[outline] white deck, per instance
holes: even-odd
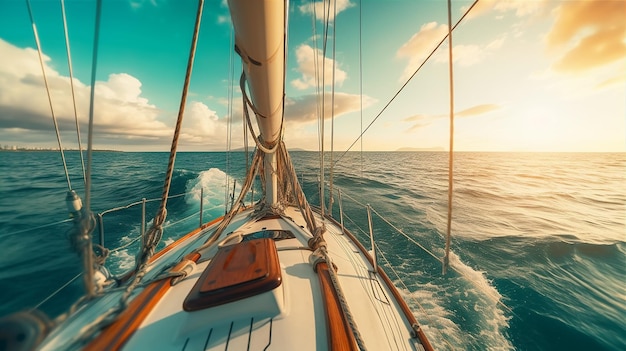
[[[287,218],[267,219],[256,222],[248,220],[250,211],[245,211],[233,220],[218,242],[237,229],[250,233],[262,230],[290,230],[297,238],[276,241],[282,279],[281,285],[273,290],[230,303],[191,312],[183,311],[183,302],[198,279],[209,263],[208,256],[214,254],[216,250],[205,251],[194,271],[181,282],[171,287],[152,309],[140,326],[123,346],[124,350],[325,350],[328,346],[323,297],[317,275],[308,260],[312,251],[307,248],[307,240],[312,236],[299,226],[305,225],[297,209],[289,208],[285,214]],[[411,328],[384,282],[375,274],[363,253],[333,223],[327,222],[324,236],[329,254],[337,268],[339,281],[361,336],[368,350],[422,350],[418,340],[410,336]],[[41,348],[45,349],[55,349],[62,345],[91,319],[100,314],[119,300],[119,293],[113,293],[94,302],[87,313],[77,313],[62,332],[55,332]],[[168,263],[175,262],[205,241],[207,233],[202,233],[197,237],[189,238],[155,262],[145,279],[150,279]]]

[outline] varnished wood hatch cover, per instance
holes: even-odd
[[[237,244],[220,248],[215,256],[208,265],[186,298],[183,304],[184,310],[189,311],[199,310],[235,301],[269,291],[279,286],[282,280],[277,250],[273,239],[264,238],[241,242]]]

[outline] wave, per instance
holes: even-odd
[[[195,178],[188,181],[186,185],[186,194],[185,199],[186,203],[195,209],[199,209],[200,203],[202,201],[204,210],[218,215],[218,211],[223,211],[225,202],[231,196],[226,194],[226,185],[233,183],[228,175],[220,169],[215,168],[211,168],[207,170],[199,172]],[[233,189],[229,186],[229,194]],[[237,187],[235,193],[237,195]]]
[[[433,272],[431,277],[428,273],[414,271],[407,273],[403,279],[412,291],[401,289],[408,301],[425,331],[434,344],[447,345],[447,349],[458,350],[513,350],[514,348],[507,336],[511,316],[508,309],[502,302],[503,297],[484,272],[477,270],[462,262],[458,255],[451,251],[450,260],[451,268],[447,275],[441,276],[439,272]],[[405,262],[398,267],[415,267],[415,262]]]

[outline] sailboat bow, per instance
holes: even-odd
[[[288,151],[283,140],[284,121],[287,3],[281,0],[254,1],[228,0],[235,34],[235,50],[240,55],[243,67],[242,89],[248,109],[254,113],[259,131],[254,158],[237,200],[225,215],[185,235],[148,259],[142,270],[99,290],[97,296],[83,302],[51,328],[42,328],[36,348],[43,350],[73,349],[114,350],[174,349],[187,350],[432,350],[432,346],[399,292],[365,247],[337,221],[310,206],[301,187]],[[264,188],[263,200],[247,207],[244,200],[258,175]]]

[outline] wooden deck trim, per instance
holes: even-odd
[[[168,245],[164,248],[158,252],[153,255],[149,261],[150,264],[166,253],[170,251],[177,246],[187,239],[197,234],[201,231],[214,224],[222,220],[224,216],[222,216],[208,222],[186,234],[180,238]]]
[[[163,279],[150,284],[129,304],[127,309],[122,312],[115,321],[105,329],[84,348],[91,350],[119,350],[133,334],[171,286],[171,279]],[[182,269],[185,265],[187,260],[197,261],[200,257],[200,253],[192,253],[184,257],[186,258],[177,264],[171,271],[176,271]]]
[[[316,265],[317,273],[322,291],[326,320],[326,326],[328,337],[328,349],[332,351],[346,350],[353,351],[357,351],[358,349],[355,338],[341,307],[337,293],[333,286],[330,275],[328,266],[326,262],[321,262]]]
[[[415,335],[423,346],[426,351],[434,351],[434,350],[427,337],[420,326],[412,311],[408,306],[406,302],[402,297],[397,289],[383,269],[379,265],[377,268],[377,272],[382,278],[385,283],[399,305],[403,313],[412,327],[417,327],[411,329],[417,334]],[[365,256],[372,266],[374,266],[373,259],[369,253],[365,248],[358,240],[348,229],[344,227],[344,232]],[[339,227],[341,226],[335,219],[329,216],[325,217]]]

